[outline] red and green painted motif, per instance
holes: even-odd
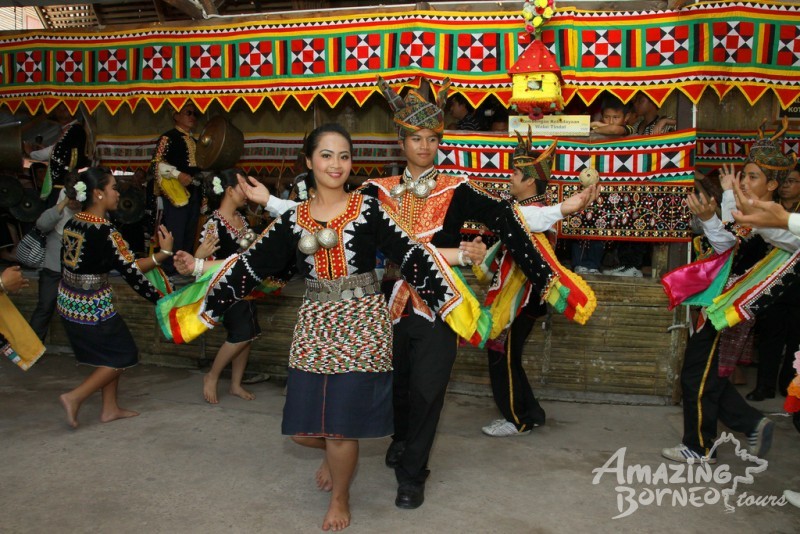
[[[103,104],[113,114],[124,105],[134,108],[143,102],[156,112],[166,102],[178,106],[191,99],[203,111],[214,101],[227,110],[241,99],[253,110],[268,101],[279,110],[290,97],[306,108],[318,97],[334,106],[347,93],[361,104],[376,91],[375,76],[378,72],[390,82],[418,84],[423,75],[437,84],[449,76],[454,89],[477,105],[491,93],[507,104],[511,94],[511,79],[507,72],[525,46],[522,19],[518,12],[440,12],[415,10],[403,13],[393,12],[291,19],[252,21],[244,23],[151,28],[103,33],[43,32],[6,33],[0,39],[0,102],[14,111],[23,105],[33,112],[42,107],[48,111],[63,100],[73,110],[82,102],[90,112]],[[557,11],[540,35],[561,66],[566,102],[576,97],[590,103],[602,90],[610,90],[626,102],[640,89],[659,104],[676,89],[696,103],[709,88],[721,96],[736,88],[752,103],[771,90],[784,108],[800,97],[800,6],[776,3],[707,2],[675,10],[641,12]]]

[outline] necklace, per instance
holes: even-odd
[[[105,218],[97,216],[87,212],[80,212],[75,214],[75,218],[81,220],[88,222],[95,223],[104,223],[109,222]]]
[[[402,178],[402,182],[391,188],[390,195],[394,198],[401,198],[409,191],[417,198],[423,199],[429,196],[436,186],[436,175],[438,174],[435,168],[431,168],[430,170],[421,174],[417,179],[413,179],[407,168]]]
[[[536,195],[532,197],[527,198],[517,202],[521,206],[526,206],[535,203],[540,202],[544,202],[546,198],[546,194],[539,194],[541,195]]]

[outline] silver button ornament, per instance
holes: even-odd
[[[323,228],[316,233],[316,237],[319,243],[319,245],[326,249],[330,249],[334,247],[338,244],[338,236],[337,232],[329,228]]]
[[[390,191],[390,195],[394,198],[398,198],[404,195],[407,190],[407,186],[403,183],[399,183],[393,187]]]
[[[316,253],[320,247],[327,249],[334,248],[338,243],[338,235],[336,231],[328,228],[324,228],[313,234],[308,234],[302,237],[298,244],[298,249],[303,253],[307,255],[312,255]]]
[[[308,234],[300,238],[298,245],[298,249],[304,254],[309,255],[313,255],[319,250],[320,246],[319,242],[314,234]]]
[[[246,233],[239,239],[238,243],[241,249],[245,250],[251,246],[256,239],[256,233],[252,229],[248,229]]]
[[[416,182],[412,188],[412,192],[415,197],[420,198],[426,198],[430,192],[430,188],[427,183],[423,182]]]

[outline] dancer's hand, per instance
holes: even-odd
[[[472,241],[462,241],[460,244],[459,249],[464,251],[464,255],[470,259],[472,264],[478,264],[482,262],[486,256],[487,248],[485,243],[483,243],[482,238],[479,236]]]
[[[220,248],[219,243],[219,237],[215,234],[207,234],[204,240],[199,247],[195,250],[195,257],[201,259],[205,259],[211,256]]]
[[[732,163],[731,165],[723,164],[720,173],[720,184],[723,190],[724,191],[729,190],[733,190],[735,184],[738,184],[741,174],[741,172],[735,172],[735,167]]]
[[[158,242],[160,249],[164,250],[173,251],[174,241],[174,237],[170,231],[163,225],[160,225],[158,229]]]
[[[567,199],[561,205],[561,211],[562,215],[567,215],[581,211],[585,209],[593,203],[599,196],[602,189],[598,184],[593,184]]]
[[[29,281],[25,279],[19,266],[12,266],[5,269],[0,276],[3,286],[7,293],[12,293],[29,286]]]
[[[195,257],[185,251],[177,251],[174,256],[173,264],[176,270],[182,275],[188,276],[193,274],[195,264]]]
[[[237,175],[237,177],[241,191],[247,198],[247,199],[260,205],[265,207],[269,200],[270,194],[266,186],[252,177],[248,177],[246,178],[241,175]]]
[[[692,213],[702,221],[707,221],[713,217],[716,213],[717,204],[715,199],[711,198],[710,200],[701,192],[696,193],[690,193],[686,198],[687,205]]]

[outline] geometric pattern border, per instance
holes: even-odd
[[[758,139],[758,133],[754,131],[705,131],[697,133],[696,166],[704,170],[718,168],[725,164],[741,165],[746,157],[754,141]],[[793,153],[800,157],[800,131],[789,129],[782,139],[782,149],[784,153],[789,154]],[[770,135],[774,132],[768,130],[767,134]]]
[[[511,96],[511,79],[507,72],[524,48],[519,38],[526,37],[519,12],[457,12],[417,10],[383,13],[378,9],[368,14],[332,16],[323,11],[313,16],[181,28],[164,26],[107,33],[31,31],[0,37],[0,103],[15,109],[23,103],[30,111],[49,110],[62,101],[73,109],[82,103],[91,111],[103,104],[114,114],[123,103],[133,108],[143,102],[156,111],[166,102],[177,103],[190,99],[203,111],[214,101],[228,109],[241,99],[254,110],[268,100],[279,110],[288,99],[294,99],[305,109],[320,96],[333,105],[348,93],[360,104],[376,91],[374,72],[379,71],[390,83],[418,85],[423,75],[437,86],[448,76],[454,87],[476,105],[491,93],[507,104]],[[771,90],[785,109],[800,96],[800,6],[768,3],[718,2],[689,5],[680,10],[628,12],[559,10],[547,23],[539,38],[555,55],[562,72],[564,99],[590,102],[604,89],[627,101],[640,89],[660,104],[672,92],[681,91],[695,104],[709,88],[721,95],[738,88],[751,104]]]

